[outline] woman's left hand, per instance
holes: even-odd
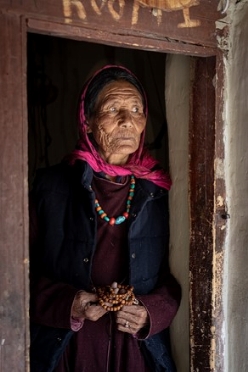
[[[117,312],[116,317],[116,321],[118,330],[128,333],[132,334],[136,334],[138,332],[143,328],[149,324],[149,317],[147,311],[145,307],[141,305],[131,305],[129,306],[123,306],[121,310]]]

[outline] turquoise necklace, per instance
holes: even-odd
[[[129,216],[130,209],[135,190],[135,177],[131,174],[131,179],[129,191],[126,203],[126,209],[121,216],[115,217],[117,218],[112,217],[108,217],[108,216],[105,212],[100,205],[98,200],[96,198],[95,201],[95,209],[99,216],[105,221],[111,225],[118,225],[124,222]]]

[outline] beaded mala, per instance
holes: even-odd
[[[129,285],[122,285],[115,282],[110,286],[100,287],[96,288],[96,293],[98,294],[99,298],[99,304],[107,311],[119,311],[125,305],[131,305],[135,304],[137,305],[139,303],[135,296],[133,292],[133,287]]]
[[[131,179],[129,191],[126,203],[126,209],[121,216],[115,217],[117,218],[112,217],[108,217],[108,216],[105,212],[100,205],[98,200],[96,198],[95,201],[95,207],[96,211],[101,218],[108,223],[113,226],[114,225],[118,225],[124,222],[129,216],[130,209],[135,190],[135,177],[131,174]]]

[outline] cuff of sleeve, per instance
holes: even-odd
[[[146,309],[148,313],[149,317],[150,324],[149,333],[147,337],[154,335],[166,328],[169,327],[177,311],[178,305],[174,299],[166,298],[162,295],[158,294],[150,294],[148,295],[142,295],[137,297],[142,304]]]
[[[75,332],[77,332],[83,327],[84,321],[85,320],[81,320],[77,318],[75,318],[71,316],[70,322],[71,326],[71,330]]]
[[[135,338],[139,340],[143,340],[147,339],[150,335],[151,331],[151,317],[148,309],[145,305],[140,298],[141,297],[137,297],[138,300],[141,305],[145,307],[146,310],[148,315],[148,319],[149,323],[138,332],[134,335],[132,336]]]

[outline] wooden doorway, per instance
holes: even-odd
[[[96,41],[100,38],[97,31],[87,29],[77,24],[73,25],[59,24],[51,20],[38,19],[34,16],[21,17],[19,11],[11,13],[3,13],[0,18],[1,44],[1,50],[5,51],[5,60],[1,59],[0,70],[2,79],[1,84],[1,142],[3,146],[1,152],[2,193],[1,206],[2,215],[1,220],[1,253],[3,258],[1,262],[1,282],[0,286],[3,306],[3,323],[1,341],[1,365],[3,372],[13,370],[22,372],[28,370],[28,347],[29,343],[28,326],[28,201],[28,162],[27,142],[28,134],[26,78],[27,56],[26,52],[27,32],[48,33],[80,40],[91,38]],[[215,113],[220,108],[213,105],[213,101],[205,98],[214,96],[214,103],[216,90],[211,90],[209,82],[213,80],[216,66],[215,59],[209,59],[205,57],[217,54],[213,47],[204,48],[200,46],[171,44],[160,40],[155,36],[149,40],[140,36],[134,35],[127,37],[113,35],[105,32],[104,36],[106,44],[110,43],[140,49],[156,49],[163,53],[181,53],[195,56],[192,62],[193,71],[200,71],[193,77],[192,111],[191,120],[192,136],[190,148],[195,151],[190,173],[190,185],[202,186],[194,189],[194,197],[191,204],[191,220],[198,223],[192,224],[191,231],[193,253],[191,270],[196,270],[203,263],[199,261],[197,254],[199,248],[197,244],[198,232],[207,233],[208,238],[202,240],[200,250],[202,257],[208,257],[204,276],[197,270],[191,282],[191,287],[197,297],[191,296],[192,300],[206,307],[206,315],[204,319],[205,331],[198,333],[201,326],[201,322],[196,315],[199,308],[192,307],[191,317],[192,331],[194,338],[194,348],[191,348],[191,369],[195,370],[200,366],[206,370],[213,370],[211,365],[212,361],[209,357],[212,349],[211,343],[215,335],[210,331],[213,324],[212,302],[213,280],[213,272],[210,260],[214,256],[213,247],[212,222],[214,213],[214,189],[209,186],[214,180],[213,168],[216,151],[215,144],[215,129],[218,122],[220,132],[221,120]],[[193,209],[198,205],[206,206],[208,219],[201,209]],[[206,149],[204,158],[202,158],[202,148],[197,146],[199,139]],[[203,104],[198,104],[198,88],[202,93]],[[210,128],[208,119],[202,122],[202,117],[210,113],[211,122]],[[206,292],[211,298],[211,302],[205,301]],[[206,353],[208,357],[201,362],[202,353]],[[208,85],[210,96],[204,94]],[[221,83],[219,79],[217,90],[220,91]],[[205,219],[209,223],[200,225]],[[194,111],[194,103],[198,108]]]

